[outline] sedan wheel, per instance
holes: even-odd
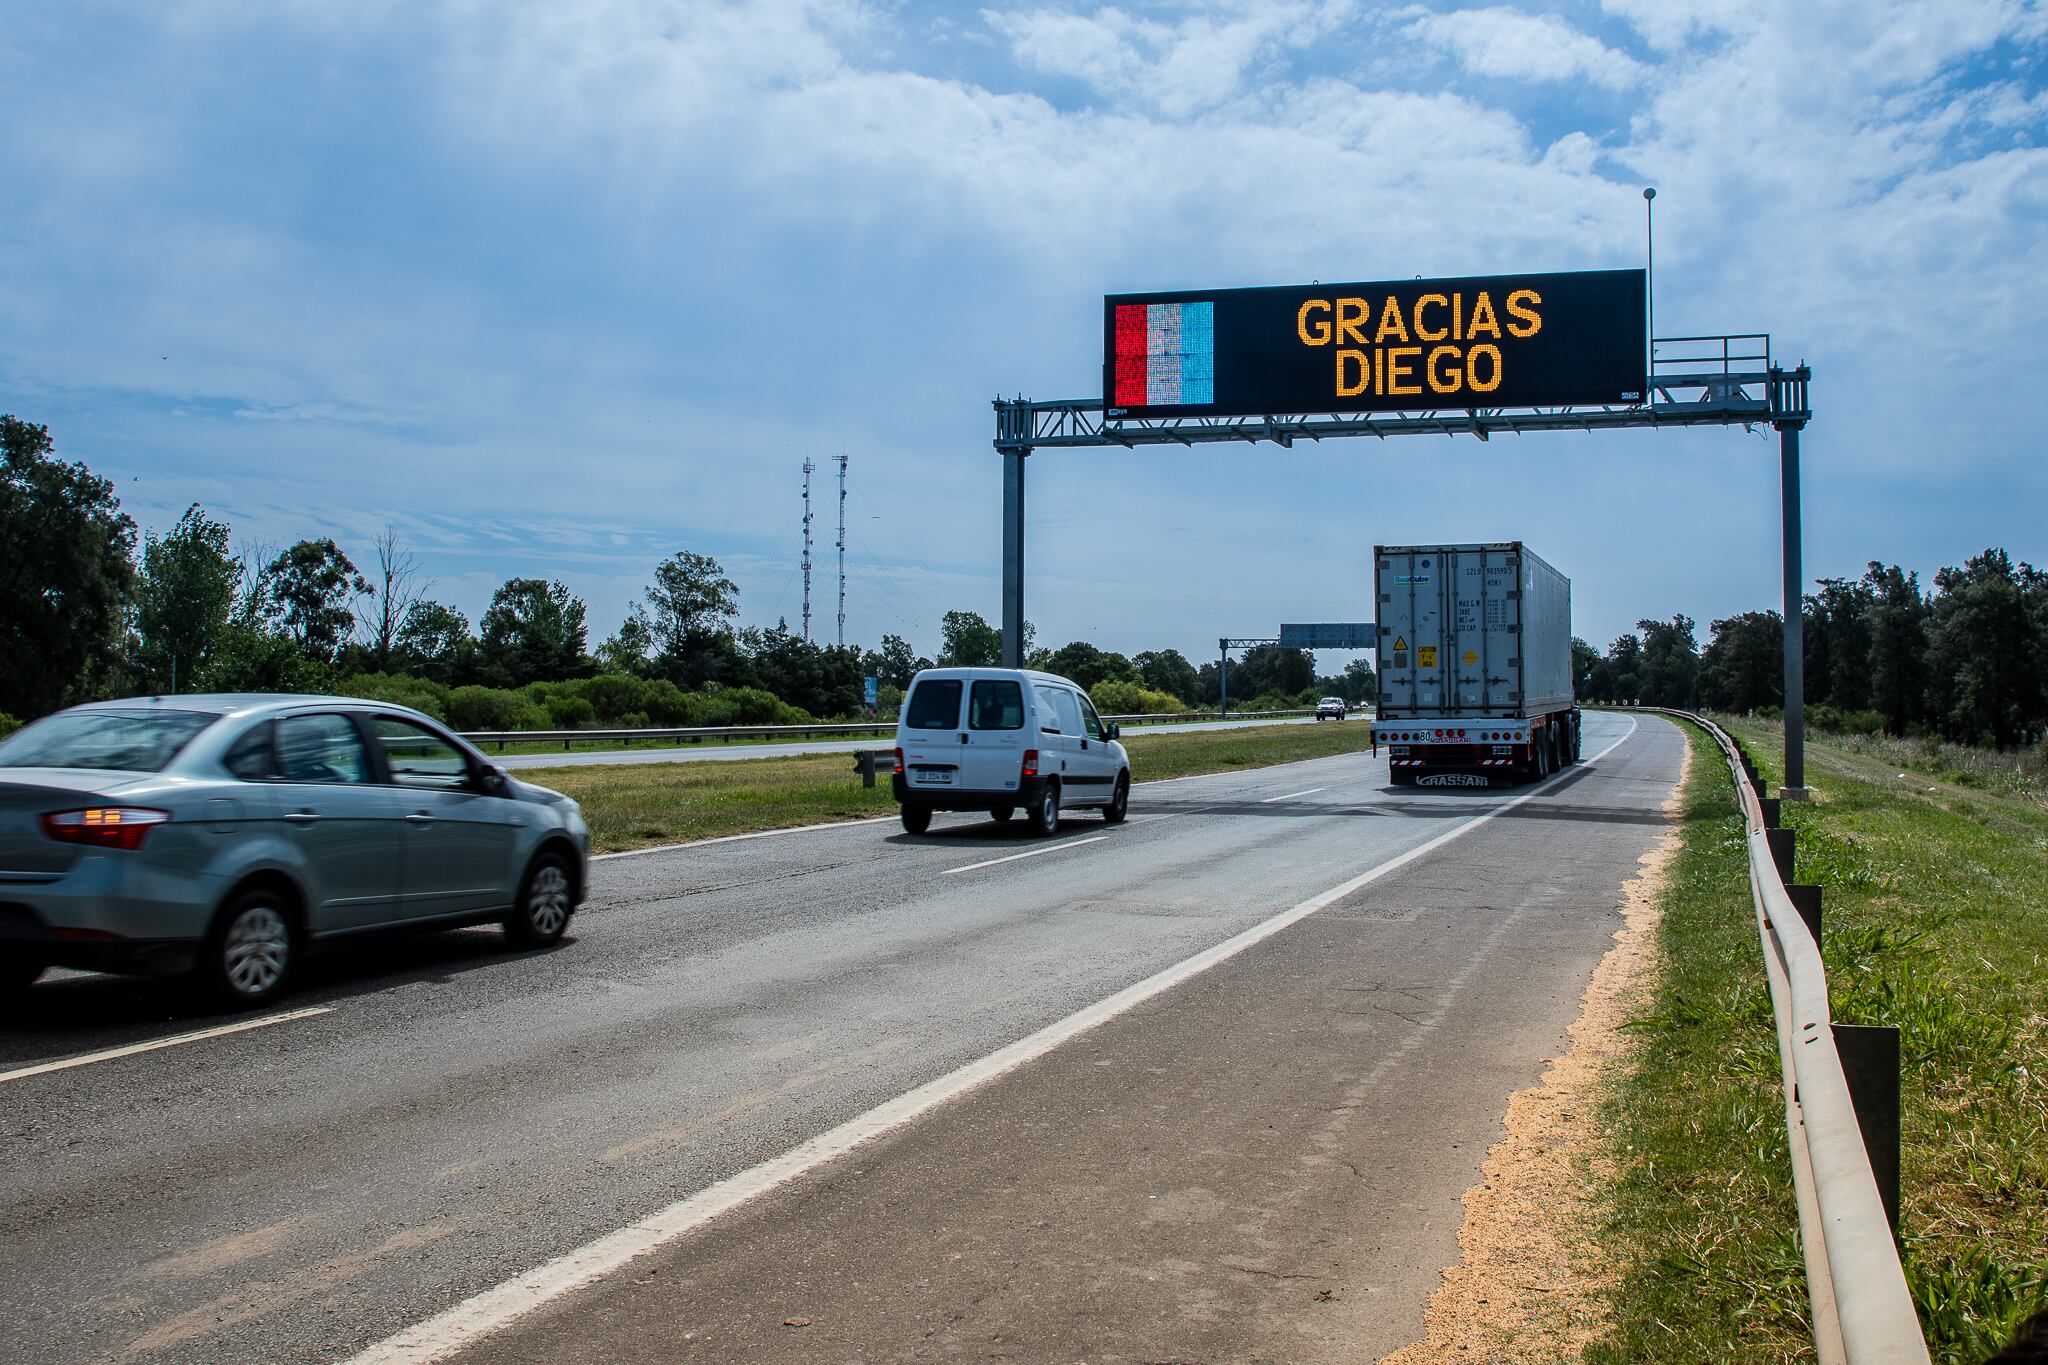
[[[291,927],[276,896],[267,890],[245,893],[224,912],[215,933],[210,937],[202,966],[213,994],[231,1007],[247,1008],[266,1003],[281,991],[292,965],[294,943]]]
[[[25,955],[0,966],[0,996],[26,990],[40,977],[46,968],[46,963]]]
[[[550,852],[539,855],[529,870],[522,886],[514,915],[506,920],[503,927],[509,940],[517,947],[534,948],[552,945],[562,937],[573,911],[573,887],[566,862],[559,854]]]

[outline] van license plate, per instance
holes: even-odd
[[[950,769],[914,769],[912,775],[913,785],[952,785],[954,774]]]

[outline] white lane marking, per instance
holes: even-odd
[[[334,1007],[312,1007],[256,1019],[190,1032],[146,1042],[122,1046],[0,1073],[0,1083],[17,1080],[252,1030],[333,1012]]]
[[[1320,793],[1326,791],[1328,787],[1319,787],[1295,793],[1263,799],[1260,803],[1269,804],[1293,799],[1303,796]]]
[[[708,845],[750,840],[789,834],[846,828],[896,820],[898,816],[891,815],[751,832],[591,855],[590,862],[674,851]]]
[[[661,1209],[646,1218],[549,1261],[364,1350],[344,1365],[419,1365],[443,1359],[550,1302],[587,1285],[639,1257],[667,1245],[725,1213],[1024,1064],[1243,951],[1364,886],[1420,858],[1508,810],[1553,790],[1546,786],[1494,807],[1406,852],[1035,1033],[908,1092],[803,1143],[788,1152]],[[1597,763],[1634,733],[1633,719],[1628,732],[1581,766]]]
[[[1110,836],[1099,835],[1080,839],[1072,839],[1019,853],[964,866],[940,870],[939,875],[953,875],[1054,852],[1105,840]]]

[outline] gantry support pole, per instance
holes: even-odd
[[[1024,667],[1024,543],[1025,521],[1025,464],[1031,449],[1027,446],[1007,446],[1002,449],[1003,469],[1003,511],[1002,662],[1004,667],[1019,668]]]
[[[1780,436],[1784,627],[1783,632],[1783,660],[1785,749],[1783,799],[1802,800],[1807,796],[1804,774],[1803,671],[1803,586],[1801,484],[1799,456],[1800,433],[1810,413],[1806,396],[1810,372],[1804,364],[1792,372],[1772,369],[1772,407],[1777,416],[1773,423]]]

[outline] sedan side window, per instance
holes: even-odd
[[[276,765],[283,781],[306,783],[361,784],[369,780],[368,758],[353,722],[339,713],[285,716],[275,724]]]
[[[224,766],[236,777],[246,781],[262,781],[273,780],[279,775],[271,743],[272,726],[267,720],[256,725],[234,742],[223,759]]]
[[[399,786],[451,790],[463,788],[469,782],[470,768],[468,758],[446,739],[414,723],[393,716],[375,715],[368,718],[374,735],[385,756],[392,781]]]

